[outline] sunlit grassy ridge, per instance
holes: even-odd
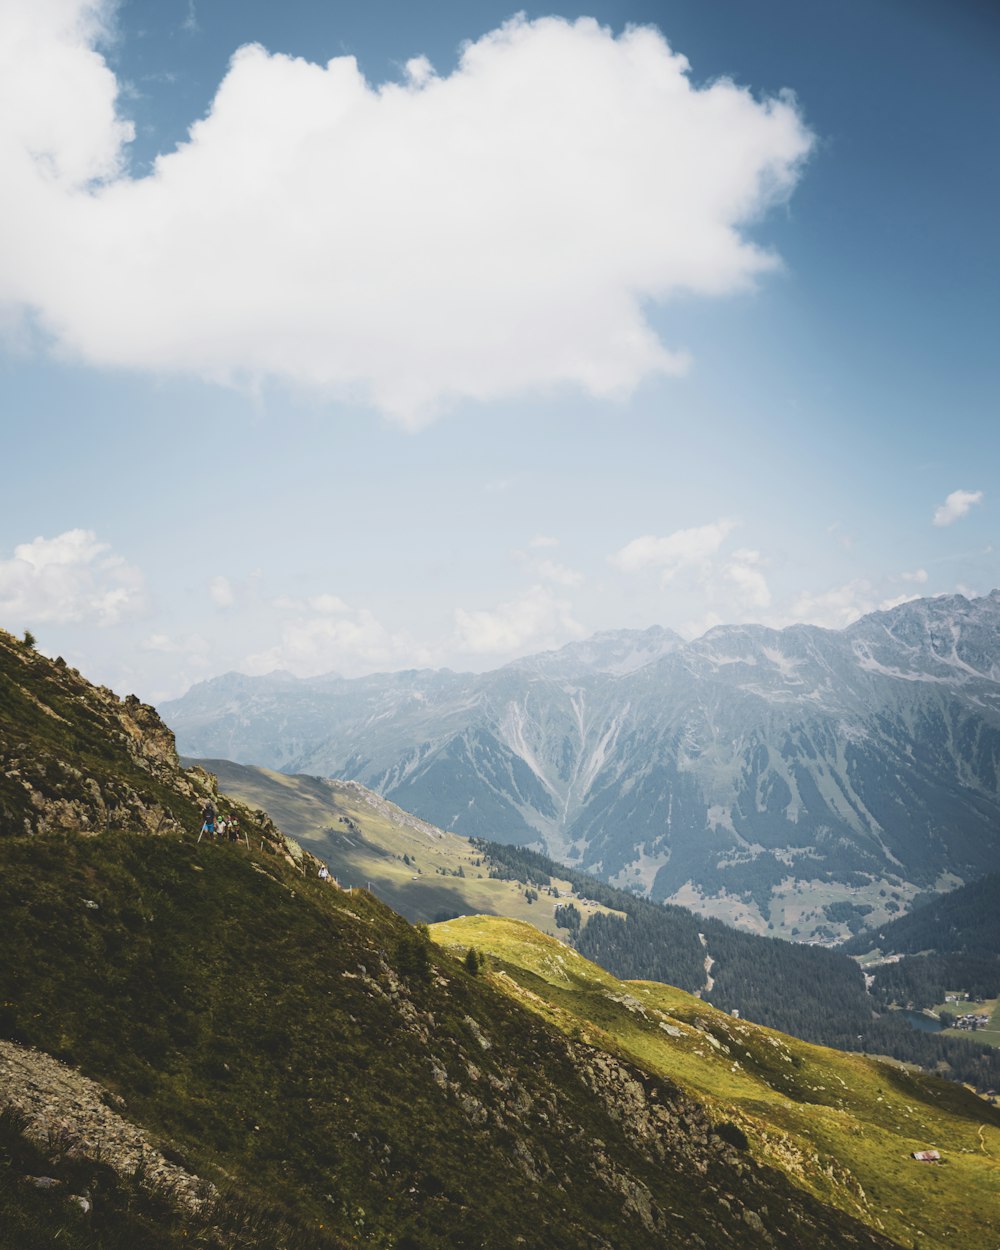
[[[370,885],[373,892],[413,922],[429,922],[443,914],[497,914],[527,920],[545,932],[557,933],[553,915],[555,907],[572,892],[568,882],[554,875],[551,880],[560,898],[544,890],[530,903],[523,882],[490,878],[481,853],[463,836],[443,831],[413,816],[357,783],[297,775],[292,776],[221,760],[205,760],[200,762],[218,777],[221,789],[245,802],[265,809],[281,828],[329,864],[336,877],[344,884]],[[584,920],[596,912],[610,910],[598,904],[573,898]]]
[[[991,1246],[1000,1238],[1000,1115],[961,1087],[858,1056],[811,1045],[725,1014],[685,992],[651,982],[621,982],[564,945],[519,922],[491,917],[469,917],[432,926],[434,940],[457,953],[470,946],[489,953],[491,980],[568,1034],[627,1057],[651,1074],[669,1078],[740,1127],[755,1153],[818,1197],[872,1224],[904,1244],[941,1245],[964,1237]],[[945,1157],[941,1166],[921,1164],[910,1158],[911,1152],[934,1147]]]

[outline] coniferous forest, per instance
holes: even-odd
[[[951,961],[924,958],[881,967],[872,993],[867,992],[861,968],[844,950],[871,949],[860,937],[840,951],[745,933],[673,905],[658,904],[575,871],[523,847],[473,839],[496,875],[543,884],[551,875],[570,882],[578,896],[590,898],[623,915],[597,914],[576,935],[566,934],[581,953],[621,979],[662,981],[696,994],[723,1010],[739,1012],[742,1017],[823,1045],[888,1056],[932,1070],[937,1069],[981,1089],[1000,1087],[1000,1050],[963,1037],[922,1032],[912,1027],[894,1005],[928,1006],[943,999],[943,981],[965,971],[984,992],[997,981],[996,960],[963,958],[959,968]],[[935,915],[936,904],[895,922],[894,926]],[[915,943],[927,937],[923,924],[913,924]],[[983,888],[983,923],[991,889]]]

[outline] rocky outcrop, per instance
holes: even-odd
[[[0,1039],[0,1111],[11,1106],[24,1118],[27,1135],[45,1145],[52,1154],[87,1159],[107,1165],[124,1177],[142,1176],[145,1183],[171,1196],[175,1204],[194,1211],[200,1209],[217,1195],[214,1186],[166,1159],[142,1130],[123,1116],[124,1100],[49,1055]]]
[[[219,794],[216,777],[201,768],[182,769],[173,734],[154,709],[132,693],[121,699],[106,686],[95,686],[59,658],[52,660],[0,629],[0,835],[62,833],[97,834],[111,829],[150,834],[198,832],[202,807],[210,802],[220,814],[235,817],[240,827],[282,855],[294,854],[306,866],[300,850],[291,847],[266,814]]]

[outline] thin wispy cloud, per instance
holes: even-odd
[[[625,396],[645,378],[681,373],[688,365],[683,345],[662,343],[646,316],[647,305],[679,295],[714,297],[745,290],[780,262],[750,240],[746,229],[792,192],[813,140],[791,96],[760,99],[726,79],[695,87],[684,59],[652,28],[629,28],[618,37],[592,20],[515,19],[464,48],[455,72],[440,77],[423,57],[409,61],[404,81],[372,85],[348,55],[320,65],[250,45],[237,51],[207,113],[177,150],[160,156],[146,178],[122,174],[132,124],[118,112],[120,86],[96,44],[110,5],[97,0],[8,0],[0,9],[0,145],[6,189],[0,213],[0,300],[26,311],[60,352],[93,365],[182,374],[249,389],[274,379],[377,408],[413,427],[460,400],[484,401],[567,385],[603,397]]]
[[[350,676],[382,669],[391,670],[410,665],[423,666],[434,661],[430,650],[419,645],[405,630],[389,628],[371,609],[353,607],[335,594],[321,594],[303,603],[288,599],[276,601],[274,606],[285,616],[278,627],[278,637],[271,645],[246,657],[242,662],[245,671],[255,675],[284,669],[303,677],[335,672]]]
[[[585,636],[588,631],[575,619],[571,602],[550,587],[537,585],[491,609],[468,610],[463,608],[456,608],[454,644],[459,651],[477,655],[494,655],[500,657],[524,653],[526,649],[543,650],[559,646],[568,641]]]
[[[212,601],[217,607],[224,609],[232,607],[237,599],[231,581],[221,574],[212,579],[209,588],[209,594]]]

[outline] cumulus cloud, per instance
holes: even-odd
[[[927,570],[921,567],[911,572],[903,572],[900,576],[903,581],[919,584],[925,584],[928,580],[929,576]]]
[[[74,529],[52,538],[40,537],[15,547],[12,560],[0,560],[0,613],[9,622],[79,622],[104,626],[116,624],[140,611],[144,605],[143,580],[139,571],[111,552],[109,545],[98,541],[94,531]]]
[[[304,678],[336,671],[348,677],[383,669],[425,665],[431,662],[430,652],[416,644],[403,632],[389,630],[369,609],[352,607],[338,596],[323,594],[302,602],[286,599],[275,601],[274,606],[289,615],[281,625],[279,641],[270,647],[247,657],[243,664],[244,670],[254,675],[284,669]]]
[[[587,631],[573,616],[571,604],[548,587],[538,584],[516,598],[501,604],[494,610],[470,611],[460,608],[455,611],[455,646],[462,652],[503,655],[551,648],[586,635]]]
[[[440,77],[423,57],[409,61],[404,81],[373,86],[348,55],[322,66],[248,45],[236,53],[205,117],[142,178],[121,172],[132,126],[119,113],[119,84],[96,48],[111,0],[5,0],[0,7],[0,149],[6,188],[0,207],[0,302],[24,310],[61,351],[93,364],[187,374],[222,383],[251,386],[276,379],[371,404],[413,426],[456,399],[483,400],[569,384],[601,397],[625,394],[645,377],[681,372],[687,357],[660,342],[643,309],[679,294],[718,296],[749,287],[779,261],[748,238],[745,230],[791,193],[813,141],[791,96],[762,99],[724,79],[696,88],[684,60],[654,28],[630,28],[618,36],[590,19],[514,19],[465,47],[455,71]]]
[[[748,549],[742,549],[733,553],[723,568],[723,576],[736,587],[743,603],[756,608],[766,608],[770,606],[772,598],[771,591],[761,566],[763,562],[760,552]]]
[[[610,557],[611,563],[622,572],[633,573],[648,569],[660,570],[664,585],[685,569],[707,570],[727,537],[737,525],[735,521],[723,519],[707,525],[678,530],[664,537],[645,535],[631,541]]]
[[[933,515],[933,525],[940,527],[949,526],[967,514],[973,506],[981,502],[983,498],[983,491],[969,491],[960,489],[950,493],[946,498],[945,502],[937,507]]]

